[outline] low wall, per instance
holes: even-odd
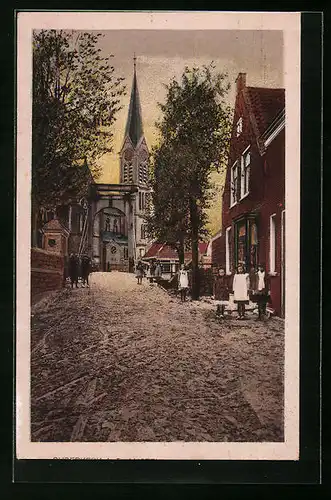
[[[45,292],[59,289],[63,287],[64,279],[64,258],[61,254],[52,253],[48,251],[36,248],[31,248],[31,296],[34,297],[39,295]]]

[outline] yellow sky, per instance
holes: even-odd
[[[119,182],[119,158],[118,154],[121,149],[128,110],[133,73],[133,53],[137,55],[137,77],[140,96],[145,137],[150,148],[157,140],[155,122],[161,117],[157,103],[164,101],[166,93],[164,86],[173,76],[180,78],[185,66],[209,64],[213,60],[218,71],[228,73],[232,88],[228,95],[228,101],[233,107],[235,96],[235,87],[234,82],[239,72],[247,72],[247,86],[283,87],[283,50],[282,31],[234,31],[230,30],[208,31],[161,31],[145,30],[136,31],[118,30],[116,31],[104,31],[100,44],[103,54],[113,54],[112,63],[116,70],[116,75],[125,77],[127,88],[127,94],[122,100],[123,109],[118,114],[114,129],[113,153],[106,155],[101,159],[102,175],[97,182],[115,183]],[[221,197],[219,193],[213,201],[209,216],[210,220],[209,228],[213,234],[221,228]],[[213,174],[213,181],[222,187],[224,176]]]

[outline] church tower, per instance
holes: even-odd
[[[134,70],[132,87],[129,108],[123,143],[120,153],[120,183],[137,185],[138,191],[133,205],[134,217],[134,231],[136,254],[136,259],[142,258],[145,253],[148,242],[146,231],[146,223],[144,216],[148,207],[150,194],[149,179],[149,150],[144,136],[142,116],[136,73],[136,57],[134,57]]]

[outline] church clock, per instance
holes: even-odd
[[[133,156],[133,151],[131,149],[127,149],[129,150],[126,150],[124,155],[125,159],[125,160],[129,161],[132,160]]]

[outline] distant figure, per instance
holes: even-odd
[[[71,284],[71,288],[73,288],[74,283],[77,289],[78,287],[79,267],[79,261],[78,257],[76,253],[73,253],[70,255],[68,268]]]
[[[249,297],[248,293],[249,287],[249,274],[244,272],[244,268],[242,264],[239,264],[237,268],[237,273],[234,275],[233,282],[234,302],[238,304],[238,319],[245,319],[245,304],[249,304]]]
[[[142,284],[142,279],[144,274],[144,270],[143,265],[141,261],[140,260],[137,264],[136,269],[136,274],[138,286],[140,284]]]
[[[181,300],[183,303],[186,299],[186,297],[189,286],[188,272],[185,268],[184,264],[182,264],[178,274],[179,274],[178,279],[178,283],[181,296]]]
[[[82,287],[85,287],[85,282],[86,284],[86,286],[89,287],[89,282],[88,282],[90,271],[91,273],[91,260],[89,256],[88,255],[84,255],[82,256],[81,265],[82,285]]]
[[[110,262],[107,262],[107,272],[110,272],[111,270]]]
[[[150,283],[153,283],[155,274],[155,267],[156,269],[155,263],[153,260],[152,263],[151,263],[149,271],[150,271]]]
[[[161,263],[158,261],[157,260],[155,267],[154,275],[157,282],[159,281],[159,280],[162,276],[162,270]]]
[[[214,297],[216,301],[217,309],[216,314],[219,318],[224,319],[225,306],[229,304],[230,285],[229,281],[229,276],[226,276],[224,268],[220,268],[216,277],[213,288]]]

